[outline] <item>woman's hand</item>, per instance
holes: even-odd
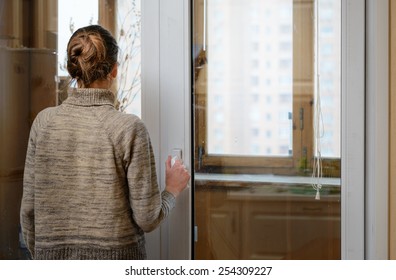
[[[166,190],[171,193],[176,197],[185,189],[190,179],[190,175],[186,168],[185,167],[179,159],[176,159],[172,167],[171,162],[171,156],[168,156],[168,158],[165,164],[166,164],[166,186],[165,190]]]

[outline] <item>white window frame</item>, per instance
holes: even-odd
[[[365,136],[366,146],[366,206],[365,211],[366,217],[365,221],[366,225],[365,230],[366,234],[365,243],[365,259],[389,259],[389,203],[388,199],[389,189],[389,75],[389,1],[385,0],[366,0],[366,132]]]
[[[364,140],[365,126],[365,86],[364,82],[365,76],[365,7],[364,0],[348,0],[342,2],[342,23],[341,27],[342,39],[342,57],[341,61],[342,67],[341,71],[342,75],[341,106],[341,131],[341,238],[341,259],[364,259],[364,191],[365,181],[364,174],[365,168],[364,164],[365,160]]]
[[[173,149],[181,149],[183,160],[187,168],[191,170],[190,164],[191,160],[191,130],[190,121],[191,117],[190,70],[190,25],[189,21],[190,9],[189,1],[177,0],[164,1],[156,0],[142,0],[142,102],[142,118],[148,128],[150,135],[156,159],[158,179],[163,189],[165,182],[165,167],[164,162]],[[190,259],[192,255],[192,242],[191,229],[192,225],[191,198],[191,186],[178,197],[176,207],[159,229],[147,235],[147,253],[149,259]]]

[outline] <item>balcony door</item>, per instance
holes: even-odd
[[[142,3],[142,116],[149,128],[157,158],[160,181],[164,183],[163,164],[168,154],[180,153],[192,176],[191,185],[178,200],[175,210],[159,231],[150,236],[148,243],[150,258],[171,259],[364,259],[364,142],[364,103],[365,15],[364,1],[316,0],[249,1],[233,0],[200,0],[190,1],[172,0],[163,5],[154,0]],[[150,54],[144,46],[150,44]]]

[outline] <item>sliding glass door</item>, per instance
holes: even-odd
[[[341,0],[194,0],[192,6],[192,42],[193,126],[194,204],[193,215],[195,230],[194,259],[340,259],[342,246],[342,189],[346,187],[342,182],[341,125],[342,93],[342,5]]]

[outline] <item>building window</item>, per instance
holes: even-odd
[[[98,24],[99,11],[99,7],[98,0],[89,0],[85,1],[75,0],[58,0],[58,71],[58,76],[69,76],[66,67],[66,50],[67,44],[71,36],[78,28],[94,24]],[[76,7],[80,7],[77,10]]]

